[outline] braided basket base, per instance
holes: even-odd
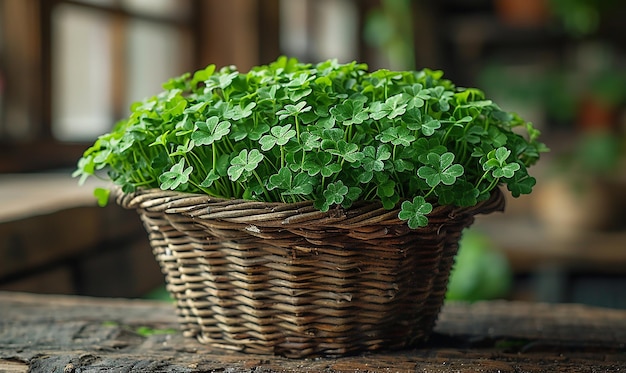
[[[217,347],[255,354],[274,354],[297,358],[321,355],[336,356],[371,350],[404,348],[427,339],[434,325],[445,295],[448,278],[462,230],[472,224],[475,214],[503,210],[505,200],[498,189],[489,200],[469,208],[437,206],[429,216],[429,227],[413,230],[397,218],[397,210],[389,211],[374,203],[356,205],[347,210],[337,209],[325,213],[317,212],[310,202],[289,204],[217,199],[208,196],[150,189],[118,195],[117,201],[121,206],[137,210],[147,230],[154,253],[166,277],[167,289],[176,300],[179,321],[185,335]]]

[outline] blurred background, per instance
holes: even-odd
[[[458,263],[450,283],[449,298],[470,300],[498,298],[554,302],[577,302],[626,309],[626,106],[626,3],[618,0],[115,0],[0,0],[0,270],[0,290],[130,297],[145,296],[164,282],[136,214],[112,205],[99,209],[91,195],[92,183],[80,189],[69,175],[84,149],[128,112],[130,103],[158,93],[166,79],[210,65],[236,65],[241,71],[272,61],[282,54],[313,62],[333,58],[345,63],[354,60],[367,63],[371,69],[440,69],[459,86],[476,86],[506,110],[514,111],[540,128],[551,151],[531,172],[539,181],[532,195],[509,200],[506,213],[480,218],[463,239]]]

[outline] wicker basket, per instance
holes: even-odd
[[[310,202],[290,204],[215,199],[208,196],[150,189],[117,196],[120,206],[137,210],[145,224],[156,258],[165,274],[168,290],[176,300],[179,321],[185,335],[217,347],[257,354],[275,354],[289,357],[336,356],[371,350],[404,348],[427,339],[434,325],[445,295],[448,278],[462,230],[472,224],[475,215],[504,209],[504,197],[498,189],[489,200],[470,208],[436,206],[429,216],[429,227],[411,231],[404,222],[397,219],[397,210],[389,211],[374,203],[356,205],[347,210],[335,209],[325,213],[317,212]]]

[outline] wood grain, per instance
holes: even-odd
[[[510,302],[450,303],[445,305],[434,334],[429,341],[418,348],[402,351],[374,353],[338,358],[293,359],[271,356],[230,353],[204,345],[183,336],[177,330],[175,310],[172,304],[152,301],[41,295],[0,291],[0,372],[197,372],[477,372],[615,372],[626,369],[626,311],[577,305]]]

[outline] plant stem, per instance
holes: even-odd
[[[267,202],[272,201],[272,199],[270,197],[269,193],[265,187],[263,181],[255,170],[251,171],[259,183],[263,190],[263,193],[266,199]]]
[[[432,187],[431,188],[424,196],[424,199],[427,199],[434,191],[437,185],[436,185]]]
[[[300,143],[300,128],[299,124],[298,115],[296,115],[298,114],[294,115],[294,118],[296,130],[298,143]]]
[[[217,153],[214,142],[213,144],[212,142],[211,146],[212,150],[212,170],[216,171],[217,157]]]
[[[280,168],[282,169],[284,167],[285,161],[285,155],[284,146],[281,145],[280,148],[281,157],[280,158]]]

